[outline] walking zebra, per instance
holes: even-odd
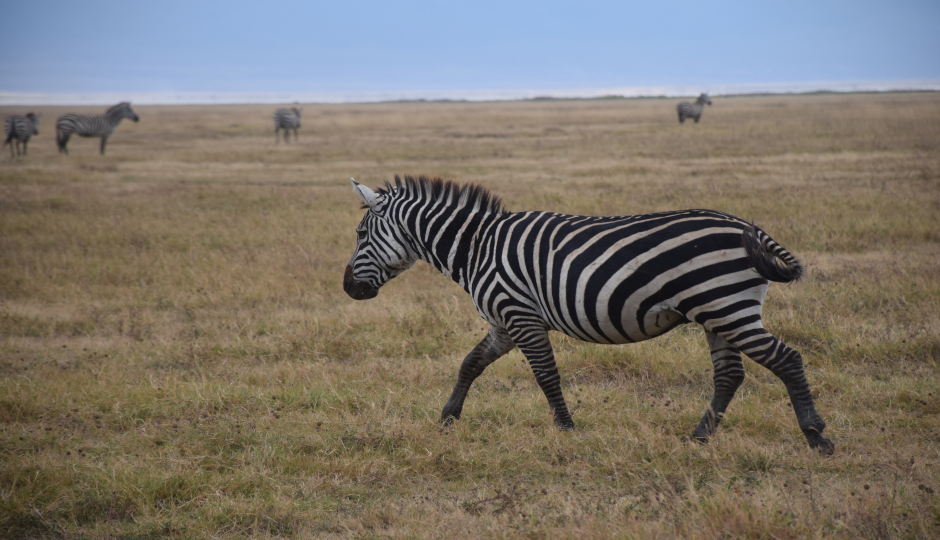
[[[27,155],[27,145],[32,135],[39,135],[38,129],[41,116],[30,112],[25,115],[25,117],[16,115],[8,117],[4,124],[4,129],[6,137],[4,145],[10,144],[11,158],[14,157],[14,143],[16,148],[16,155],[20,155],[20,145],[22,142],[22,155]]]
[[[278,135],[279,130],[283,129],[283,135],[285,143],[289,143],[290,130],[292,129],[294,133],[295,142],[297,142],[297,128],[301,128],[301,119],[302,109],[295,108],[287,109],[277,109],[273,116],[275,132],[275,137],[276,143],[279,142]]]
[[[139,117],[131,108],[129,102],[122,102],[108,109],[104,114],[90,117],[74,114],[67,114],[58,118],[56,125],[56,139],[58,147],[60,153],[68,154],[67,144],[73,132],[83,137],[101,137],[100,154],[104,155],[107,139],[125,117],[138,123]]]
[[[590,217],[541,212],[510,213],[502,208],[500,200],[481,187],[433,179],[395,176],[395,182],[375,191],[351,181],[367,212],[357,228],[358,242],[344,274],[344,291],[355,300],[375,298],[381,286],[422,259],[459,284],[471,296],[480,316],[492,325],[487,335],[463,360],[453,392],[444,407],[440,421],[447,423],[459,419],[469,387],[487,366],[518,345],[527,360],[561,430],[574,426],[564,399],[548,331],[555,330],[584,341],[611,344],[633,343],[656,337],[681,324],[693,322],[703,325],[713,361],[715,391],[711,404],[691,436],[705,442],[715,430],[735,392],[744,379],[742,352],[777,375],[785,384],[800,427],[811,446],[828,455],[835,446],[821,434],[826,425],[817,412],[805,377],[801,355],[765,330],[761,323],[762,303],[770,281],[788,282],[800,279],[803,268],[793,256],[761,230],[734,216],[711,210],[689,210],[620,217]]]
[[[696,124],[698,123],[701,117],[703,110],[703,106],[706,104],[710,106],[712,105],[711,99],[707,95],[706,93],[702,93],[693,104],[686,102],[682,102],[677,105],[678,118],[680,123],[684,123],[686,118],[693,118]]]

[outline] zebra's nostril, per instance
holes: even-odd
[[[376,297],[378,293],[378,289],[364,282],[357,281],[353,276],[352,266],[348,264],[344,276],[343,287],[344,291],[352,298],[358,300],[366,300]]]

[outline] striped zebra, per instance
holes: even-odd
[[[290,130],[293,130],[296,143],[298,139],[297,129],[301,127],[301,120],[302,108],[282,109],[277,110],[273,116],[276,143],[279,142],[278,134],[279,130],[283,129],[283,135],[285,143],[289,143]]]
[[[39,121],[42,115],[30,112],[23,116],[14,115],[7,118],[4,124],[4,130],[6,137],[4,145],[10,144],[11,158],[14,157],[14,144],[16,148],[16,155],[20,155],[20,146],[22,142],[22,155],[27,155],[27,145],[32,135],[39,135]]]
[[[677,105],[677,110],[679,123],[684,123],[686,118],[690,118],[694,119],[695,123],[698,123],[702,114],[704,105],[712,105],[711,99],[707,95],[706,93],[702,93],[697,99],[694,104],[686,102],[682,102]]]
[[[122,102],[108,109],[104,114],[90,117],[74,114],[67,114],[58,118],[56,125],[56,139],[58,147],[60,153],[68,154],[67,143],[73,133],[83,137],[101,137],[100,154],[105,154],[106,141],[125,117],[138,123],[139,117],[131,108],[129,102]]]
[[[506,212],[499,199],[480,187],[436,179],[397,177],[376,192],[352,180],[354,189],[367,211],[357,229],[358,242],[344,274],[344,291],[355,300],[375,298],[381,286],[423,259],[469,292],[480,316],[492,325],[486,337],[463,359],[455,387],[440,416],[444,424],[459,419],[469,387],[488,365],[517,346],[525,356],[548,402],[558,429],[572,429],[574,425],[564,399],[548,330],[554,330],[591,343],[625,344],[654,338],[681,324],[694,322],[704,326],[714,369],[714,397],[691,436],[704,443],[715,431],[744,375],[742,352],[777,375],[785,384],[800,427],[811,446],[828,455],[834,450],[833,442],[821,435],[826,425],[817,412],[805,375],[801,355],[765,330],[761,322],[762,303],[770,281],[787,282],[799,280],[803,270],[798,260],[760,229],[736,217],[714,210],[689,210],[620,217],[591,217],[542,212]]]

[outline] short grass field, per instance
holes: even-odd
[[[940,534],[940,93],[880,94],[716,97],[699,124],[677,124],[674,99],[305,105],[299,143],[275,144],[270,106],[138,106],[139,123],[123,122],[100,157],[97,140],[72,138],[69,157],[55,151],[54,121],[62,112],[101,113],[106,107],[36,107],[44,118],[25,158],[0,149],[0,538],[695,538],[937,538]],[[718,433],[707,446],[686,441],[712,396],[711,362],[702,329],[690,324],[652,341],[626,346],[598,346],[551,334],[576,430],[559,433],[523,356],[516,350],[489,368],[471,390],[461,421],[444,430],[437,423],[463,357],[487,331],[465,292],[423,263],[386,285],[374,301],[353,302],[340,285],[362,213],[348,178],[376,187],[397,174],[434,175],[480,184],[502,197],[508,209],[616,216],[684,208],[714,208],[754,221],[803,261],[809,271],[801,283],[771,286],[764,309],[765,326],[803,354],[811,387],[836,449],[830,458],[815,454],[800,433],[782,382],[747,359],[747,377]],[[2,116],[32,109],[1,107]]]

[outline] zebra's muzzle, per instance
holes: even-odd
[[[353,277],[353,270],[351,265],[347,265],[344,276],[343,287],[344,291],[352,298],[358,300],[364,300],[371,299],[377,296],[378,292],[378,288],[373,287],[366,283],[358,281]]]

